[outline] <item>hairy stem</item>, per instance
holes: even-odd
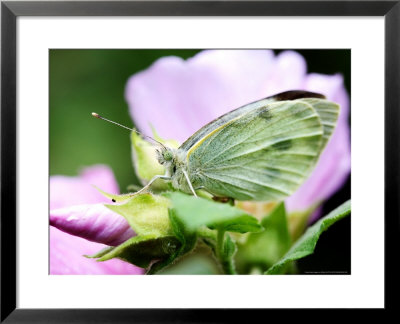
[[[234,264],[233,257],[227,254],[225,250],[224,244],[225,240],[225,231],[223,230],[218,230],[217,233],[217,239],[216,256],[220,263],[220,265],[224,274],[237,274],[235,268]]]

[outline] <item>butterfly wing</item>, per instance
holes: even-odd
[[[321,106],[321,112],[325,113],[324,115],[328,118],[327,122],[336,121],[338,111],[338,105],[323,99],[325,99],[324,95],[307,91],[299,90],[291,90],[268,97],[243,106],[229,112],[212,121],[197,131],[181,145],[180,149],[188,151],[189,149],[199,141],[217,128],[225,124],[233,119],[274,102],[292,100],[302,100],[312,105]],[[333,114],[329,107],[323,105],[324,101],[331,106],[333,105]],[[332,120],[332,116],[334,117],[336,114],[336,118]]]
[[[305,98],[300,101],[310,104],[316,111],[319,115],[322,123],[323,129],[323,135],[322,150],[326,145],[335,128],[339,113],[339,105],[330,101],[316,98]]]
[[[205,137],[220,127],[228,123],[232,120],[252,111],[260,108],[265,106],[269,103],[276,101],[275,97],[269,97],[246,105],[231,111],[210,122],[195,133],[182,144],[180,148],[182,150],[188,151],[195,145]]]
[[[275,102],[271,97],[251,104],[238,109],[207,125],[181,146],[186,152],[189,173],[196,187],[202,187],[217,196],[226,196],[241,200],[280,200],[292,194],[305,179],[313,168],[325,143],[324,136],[325,127],[320,116],[314,106],[318,102],[308,102],[304,99]],[[326,123],[327,136],[331,130]],[[332,103],[332,107],[339,107]],[[323,120],[331,120],[324,117]]]

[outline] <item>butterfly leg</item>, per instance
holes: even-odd
[[[197,197],[197,195],[194,189],[187,173],[185,170],[182,170],[184,174],[190,188],[194,196]]]
[[[227,203],[230,205],[234,206],[235,201],[234,198],[230,197],[222,197],[216,196],[211,192],[204,187],[205,186],[199,186],[201,187],[197,187],[196,190],[202,190],[211,196],[209,197],[215,201],[223,203]]]
[[[157,175],[153,177],[146,186],[141,189],[133,194],[134,195],[139,194],[148,190],[152,183],[158,179],[167,180],[171,180],[171,177],[170,177],[166,175]]]

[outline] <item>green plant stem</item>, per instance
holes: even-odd
[[[235,268],[233,260],[233,258],[226,255],[224,248],[225,231],[223,230],[218,230],[217,233],[217,240],[216,255],[220,263],[220,265],[224,274],[237,274]]]
[[[221,260],[221,264],[224,274],[230,274],[232,275],[237,274],[234,264],[232,259],[228,259],[230,260]]]
[[[224,248],[225,234],[225,230],[217,230],[217,231],[204,228],[199,231],[199,235],[204,238],[205,243],[211,248],[216,259],[223,273],[228,274],[237,274],[234,264],[232,256],[227,256]]]
[[[218,230],[217,233],[217,245],[216,252],[218,259],[222,259],[222,258],[224,254],[224,248],[223,244],[224,244],[225,231],[223,230]]]

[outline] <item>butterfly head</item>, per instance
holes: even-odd
[[[173,149],[163,146],[156,150],[157,155],[157,159],[160,164],[166,167],[174,162],[175,154],[174,150]]]
[[[186,169],[185,152],[178,149],[170,148],[163,146],[156,150],[158,162],[163,166],[164,166],[165,170],[167,176],[171,177],[172,181],[179,179],[183,181],[181,178],[185,176],[183,174],[181,169]]]

